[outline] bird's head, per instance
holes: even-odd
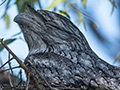
[[[65,17],[60,15],[53,12],[43,10],[39,10],[37,11],[33,9],[33,8],[28,5],[28,12],[24,13],[22,13],[16,16],[14,20],[17,24],[18,23],[23,32],[25,39],[28,45],[30,51],[34,53],[42,52],[46,51],[49,46],[50,46],[58,48],[58,47],[62,49],[71,48],[81,49],[85,49],[85,45],[87,42],[83,35],[79,30],[70,20]],[[84,43],[80,43],[83,42],[84,40]]]

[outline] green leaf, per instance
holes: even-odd
[[[6,45],[7,45],[14,41],[15,40],[17,39],[9,39],[4,41]],[[1,52],[4,48],[4,47],[1,43],[0,45],[0,50]]]
[[[64,11],[61,10],[57,12],[55,13],[57,13],[64,16],[68,17],[70,20],[70,16],[69,15],[66,11],[62,10]]]
[[[4,19],[6,23],[6,28],[8,29],[10,25],[10,21],[9,17],[7,13],[4,14]]]
[[[29,2],[26,1],[28,0],[16,0],[15,4],[17,5],[17,10],[18,8],[19,13],[25,12],[26,11],[26,7]]]
[[[19,35],[23,32],[21,31],[15,34],[11,36],[13,37]]]
[[[85,8],[86,8],[86,4],[87,0],[82,0],[82,4],[84,7]]]
[[[109,0],[112,5],[112,9],[111,14],[113,13],[115,6],[116,8],[115,1],[113,1]]]
[[[98,28],[97,24],[93,22],[93,26],[97,29]]]
[[[80,23],[83,22],[82,12],[78,12],[78,15]]]
[[[87,30],[86,27],[83,16],[83,13],[82,12],[78,12],[79,19],[80,23],[82,23],[85,30]]]
[[[119,51],[115,59],[115,62],[118,61],[120,62],[120,51]]]
[[[52,9],[50,8],[55,8],[57,5],[58,4],[66,1],[64,0],[54,0],[51,5],[47,8],[44,10]]]
[[[64,8],[65,11],[69,8],[75,3],[72,2],[67,2],[67,4]]]
[[[30,4],[33,8],[36,1],[38,3],[37,1],[39,0],[16,0],[15,4],[17,5],[17,8],[20,14],[21,13],[27,11],[27,7],[26,9],[27,4]]]
[[[42,9],[41,0],[37,0],[37,2],[40,8],[41,11]]]
[[[82,22],[85,30],[87,30],[86,27],[85,23],[83,22],[85,21]]]

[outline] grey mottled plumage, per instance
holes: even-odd
[[[51,86],[59,89],[72,88],[76,88],[73,90],[120,90],[120,68],[111,65],[107,63],[101,59],[92,51],[87,42],[85,38],[78,28],[68,19],[65,17],[60,15],[53,12],[41,10],[36,11],[28,5],[28,11],[30,12],[20,14],[15,17],[14,21],[18,23],[23,32],[24,36],[29,48],[29,53],[25,61],[26,66],[28,66],[34,76],[35,80],[38,80],[38,82],[44,84],[42,85],[47,86],[41,81],[39,81],[39,79],[35,72],[31,67],[28,62],[29,59],[35,66],[39,72],[48,82]]]

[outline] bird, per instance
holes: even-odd
[[[45,89],[40,89],[43,90],[50,90],[46,84],[41,80],[35,71],[31,66],[28,61],[29,60],[31,61],[40,74],[48,83],[52,88],[56,88],[56,90],[120,90],[120,68],[116,66],[111,65],[103,60],[92,50],[82,32],[67,18],[66,17],[51,11],[43,10],[37,10],[37,11],[32,7],[29,5],[26,7],[28,8],[28,12],[21,13],[17,15],[14,19],[14,20],[20,27],[23,33],[25,40],[27,43],[29,49],[29,53],[25,59],[25,65],[29,68],[35,79],[35,81],[38,81],[38,83],[43,85]]]

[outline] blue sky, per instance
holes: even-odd
[[[98,24],[101,31],[100,32],[104,34],[107,39],[111,42],[116,52],[120,51],[120,47],[113,43],[118,43],[114,41],[117,39],[119,39],[120,42],[120,23],[116,22],[119,20],[116,17],[118,13],[116,9],[114,11],[112,15],[111,14],[112,6],[108,0],[88,0],[87,5],[87,9],[92,15],[93,20]],[[112,65],[115,59],[115,58],[110,56],[105,50],[106,49],[97,39],[90,30],[85,31],[83,26],[81,23],[79,26],[80,31],[81,30],[85,36],[91,47],[97,54],[100,57]],[[14,17],[18,14],[18,12],[15,5],[12,5],[9,9],[7,13],[8,13],[11,20],[10,24],[11,24],[9,29],[6,29],[6,27],[4,19],[0,19],[0,38],[2,38],[7,39],[12,38],[13,35],[20,32],[20,29],[18,25],[13,21]],[[23,61],[25,60],[23,59],[27,56],[28,52],[28,48],[27,45],[24,40],[18,39],[12,43],[8,45],[13,52]],[[7,56],[8,54],[6,50],[4,49],[0,54],[0,60],[1,58],[3,63],[7,60]],[[2,6],[0,6],[0,17],[2,16],[5,9],[6,2]],[[14,62],[12,62],[12,65],[15,66],[17,65],[17,63],[14,59]],[[22,32],[18,37],[24,39],[23,34],[22,36]],[[71,19],[74,23],[74,17],[71,17]],[[46,4],[47,3],[43,0],[42,4]],[[17,74],[18,70],[16,69],[15,71],[17,76]],[[38,9],[38,8],[37,4],[35,8]],[[117,63],[113,64],[116,65],[120,65]],[[46,7],[45,5],[44,9]],[[73,14],[69,15],[72,16],[72,15]],[[51,2],[50,0],[48,1]],[[76,0],[78,1],[80,0]],[[50,3],[49,4],[50,6]]]

